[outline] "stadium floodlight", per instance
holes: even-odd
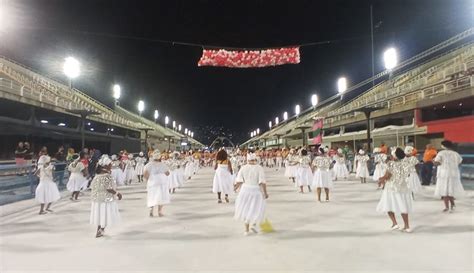
[[[260,133],[260,129],[258,127],[256,130],[257,135],[261,134]]]
[[[176,121],[173,121],[172,124],[173,129],[176,128]]]
[[[145,108],[145,105],[143,100],[140,100],[138,103],[137,107],[140,115],[141,115]]]
[[[187,136],[188,132],[188,130],[189,129],[185,128],[184,132]]]
[[[344,77],[340,77],[337,82],[338,93],[342,94],[343,93],[347,90],[347,79]]]
[[[169,117],[167,116],[165,116],[165,128],[169,123]]]
[[[272,125],[272,121],[269,121],[268,125],[271,130]]]
[[[311,97],[311,103],[314,108],[318,103],[318,96],[315,94],[314,93]]]
[[[178,131],[181,131],[182,127],[180,123],[178,126]]]
[[[194,132],[191,132],[191,138],[195,137],[194,136]]]
[[[390,70],[396,67],[398,63],[398,58],[396,49],[392,47],[392,48],[387,49],[384,53],[383,57],[385,68],[388,70]]]
[[[285,122],[288,118],[288,113],[285,111],[283,114],[283,119]]]
[[[279,119],[277,116],[275,119],[275,125],[278,125],[279,123]]]
[[[114,84],[113,89],[113,97],[117,102],[120,99],[121,95],[121,86],[118,84]]]
[[[295,107],[295,113],[297,117],[300,113],[301,109],[300,110],[300,106],[298,103]]]
[[[73,79],[79,76],[80,74],[80,64],[78,60],[72,57],[66,57],[65,60],[63,67],[63,71],[66,76],[71,79]]]
[[[154,113],[154,117],[155,121],[159,118],[159,114],[158,110],[155,110]]]

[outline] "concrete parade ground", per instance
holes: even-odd
[[[216,196],[211,193],[213,172],[212,168],[204,168],[173,195],[172,203],[164,208],[165,217],[150,218],[146,206],[146,189],[143,183],[119,189],[125,197],[119,203],[122,220],[120,225],[106,228],[106,237],[95,239],[95,226],[89,225],[90,202],[88,191],[82,196],[81,202],[71,202],[66,195],[51,207],[55,212],[38,216],[39,206],[32,200],[22,201],[0,207],[2,213],[0,227],[0,272],[332,272],[473,272],[473,219],[472,194],[458,201],[456,211],[452,213],[442,213],[443,205],[441,201],[433,197],[433,187],[424,188],[415,198],[415,211],[410,216],[413,233],[409,234],[390,230],[391,223],[386,215],[374,211],[381,193],[375,183],[361,184],[353,177],[346,181],[336,181],[329,204],[316,202],[314,193],[299,194],[291,182],[283,176],[283,170],[277,171],[266,168],[269,198],[267,202],[267,215],[275,229],[274,233],[243,236],[243,224],[233,219],[235,196],[231,196],[231,204],[217,204]]]

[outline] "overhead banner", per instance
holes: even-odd
[[[212,66],[236,68],[246,68],[265,67],[289,64],[296,64],[300,63],[300,56],[299,47],[291,47],[289,48],[254,50],[249,51],[247,50],[237,50],[229,51],[224,49],[212,50],[204,49],[201,58],[198,63],[198,66]]]
[[[317,118],[319,119],[315,119],[312,129],[312,133],[313,137],[312,141],[313,145],[320,144],[322,143],[323,127],[323,118]]]

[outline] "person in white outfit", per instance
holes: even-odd
[[[212,189],[213,193],[217,193],[218,203],[222,203],[221,194],[224,193],[225,197],[226,204],[230,202],[228,197],[233,191],[233,175],[232,177],[233,172],[231,164],[227,157],[227,152],[223,149],[217,152],[216,158],[216,162],[214,167],[215,171],[213,182],[213,187]]]
[[[329,189],[333,188],[333,184],[332,177],[330,171],[331,159],[326,155],[329,149],[319,148],[319,155],[315,157],[312,163],[315,169],[314,176],[312,183],[313,188],[317,188],[317,200],[321,203],[321,194],[323,187],[326,195],[326,202],[329,202]]]
[[[305,149],[304,149],[300,151],[301,155],[299,160],[299,164],[297,168],[296,181],[295,186],[300,188],[300,193],[304,193],[304,189],[303,191],[304,186],[308,186],[308,191],[311,192],[311,184],[313,180],[313,175],[311,167],[311,159]]]
[[[346,164],[346,162],[345,158],[343,154],[343,149],[339,148],[336,155],[334,155],[333,160],[335,161],[332,171],[333,169],[333,174],[334,180],[336,180],[340,178],[347,179],[347,178],[349,174]]]
[[[106,226],[111,226],[117,224],[121,219],[116,199],[121,200],[123,195],[117,191],[115,181],[111,175],[112,161],[107,155],[102,155],[98,162],[96,174],[91,183],[91,205],[90,224],[97,226],[96,238],[103,237]]]
[[[290,149],[290,151],[286,159],[286,162],[285,177],[287,177],[292,180],[293,183],[295,183],[295,179],[297,171],[297,168],[299,160],[298,156],[295,154],[295,150],[294,149]]]
[[[245,230],[244,235],[249,235],[250,229],[250,225],[252,225],[252,231],[257,234],[256,224],[261,223],[264,219],[266,202],[265,200],[269,198],[267,191],[264,170],[261,166],[257,164],[257,156],[253,153],[249,153],[247,156],[247,164],[241,167],[236,179],[235,191],[238,191],[238,195],[235,204],[235,211],[234,218],[244,222],[245,226]]]
[[[128,159],[126,162],[125,169],[126,167],[125,174],[125,184],[130,186],[135,176],[135,161],[132,153],[128,154]]]
[[[73,201],[78,201],[78,197],[80,192],[84,185],[88,184],[87,175],[87,170],[84,165],[81,161],[79,154],[74,154],[72,158],[74,160],[68,165],[68,170],[70,174],[69,179],[67,185],[67,190],[72,193],[70,200]]]
[[[158,150],[155,150],[152,155],[152,161],[146,164],[144,168],[144,178],[147,183],[147,205],[150,209],[149,217],[154,217],[154,207],[157,206],[158,208],[158,217],[164,217],[163,210],[164,205],[169,204],[171,200],[169,190],[169,183],[168,178],[170,174],[170,170],[168,166],[161,161],[162,156]]]
[[[420,163],[416,157],[417,156],[412,155],[414,150],[414,147],[410,146],[406,146],[404,150],[406,156],[403,160],[403,161],[406,165],[407,170],[408,168],[408,185],[412,193],[412,197],[414,198],[414,194],[420,191],[421,191],[422,187],[420,180],[416,171],[416,165]]]
[[[52,203],[60,199],[60,194],[57,186],[53,179],[53,173],[54,167],[51,163],[50,165],[51,159],[48,155],[42,155],[38,160],[38,167],[37,174],[39,177],[39,183],[35,191],[35,200],[42,205],[40,205],[40,210],[39,214],[42,215],[48,212],[53,212],[50,208]],[[46,204],[46,209],[44,208]]]
[[[387,156],[385,153],[381,153],[381,148],[377,147],[373,149],[374,158],[375,168],[373,175],[373,180],[377,182],[378,182],[380,178],[384,176],[387,168],[386,160],[387,162]],[[381,189],[381,185],[379,183],[379,189]]]
[[[356,177],[361,179],[361,183],[367,183],[366,179],[370,177],[370,176],[367,164],[370,159],[369,156],[366,155],[364,150],[360,149],[359,153],[356,157],[355,155],[356,169]]]
[[[143,152],[139,152],[139,156],[136,158],[135,159],[136,166],[135,167],[135,172],[139,183],[143,182],[144,171],[144,167],[146,163],[147,160]]]
[[[111,156],[112,163],[111,174],[117,186],[123,186],[125,177],[124,178],[123,164],[121,160],[117,158],[117,154],[116,156],[115,154]]]
[[[460,177],[459,165],[462,163],[462,158],[454,149],[454,145],[450,140],[446,140],[441,142],[443,150],[438,153],[434,159],[434,163],[437,167],[437,179],[435,191],[435,196],[443,199],[445,207],[444,212],[453,212],[455,208],[455,198],[463,197],[464,191]],[[448,206],[451,205],[451,208]]]
[[[387,163],[387,169],[385,175],[379,179],[380,183],[384,186],[381,197],[376,209],[379,212],[383,212],[387,213],[392,222],[391,230],[396,230],[400,229],[396,219],[395,214],[401,214],[404,224],[402,231],[407,232],[411,232],[408,215],[413,211],[413,201],[408,183],[409,170],[406,168],[406,164],[403,160],[405,157],[405,153],[401,148],[397,148],[392,154],[394,160]]]

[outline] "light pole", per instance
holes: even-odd
[[[121,96],[121,86],[118,84],[114,84],[113,89],[113,97],[115,100],[115,105],[118,105],[119,104],[119,100]]]
[[[397,66],[398,62],[398,57],[396,49],[392,47],[386,50],[383,55],[384,65],[387,70],[391,70]]]
[[[68,77],[69,83],[69,88],[72,89],[72,80],[76,78],[80,75],[80,65],[79,61],[72,57],[66,57],[63,66],[63,70],[64,74]]]
[[[342,95],[347,89],[347,79],[344,77],[340,77],[337,82],[337,85],[338,93]]]
[[[140,100],[138,103],[137,107],[139,112],[140,117],[141,116],[143,111],[144,111],[145,107],[144,101]]]

